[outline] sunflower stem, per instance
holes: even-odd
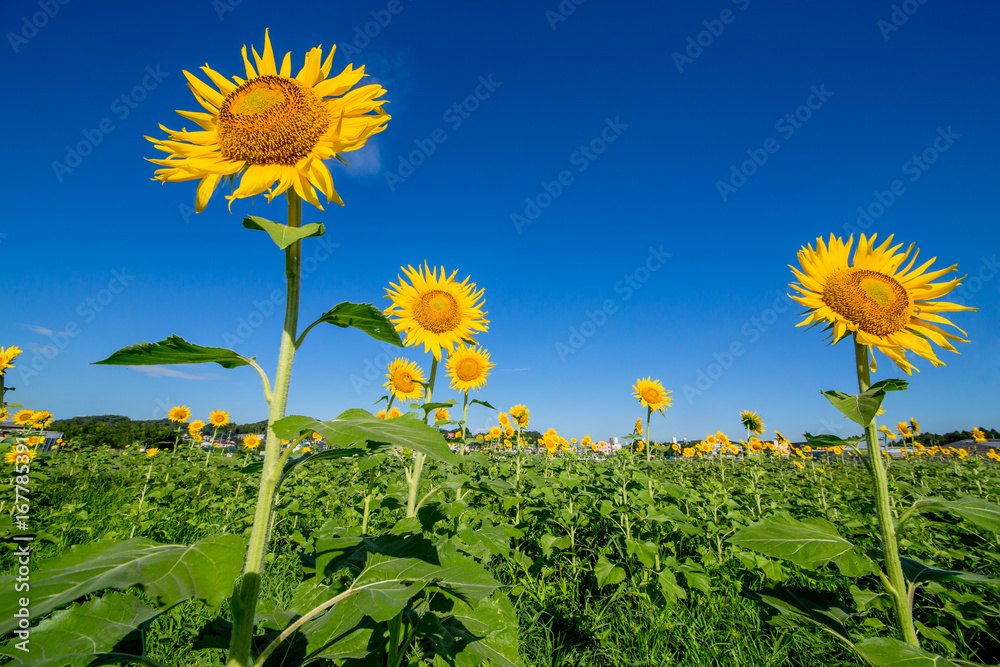
[[[425,457],[422,452],[414,452],[412,467],[406,471],[406,476],[408,491],[406,518],[416,517],[417,506],[417,495]],[[425,400],[426,404],[432,402],[432,398],[438,363],[439,358],[435,357],[432,364]],[[425,413],[425,425],[429,420],[430,412]]]
[[[301,241],[296,241],[285,249],[286,309],[274,385],[270,398],[265,454],[254,518],[243,576],[232,596],[233,627],[227,667],[249,667],[252,663],[250,655],[254,625],[255,612],[260,592],[278,486],[281,476],[281,440],[273,429],[273,423],[284,417],[295,350],[301,274]],[[292,188],[285,192],[288,203],[288,226],[294,228],[301,227],[301,199]]]
[[[865,428],[868,448],[869,467],[875,494],[877,514],[883,549],[886,572],[887,590],[892,598],[894,610],[904,641],[913,646],[919,647],[919,641],[917,637],[907,594],[907,586],[902,570],[894,522],[891,511],[887,476],[878,439],[877,429],[874,418]],[[869,370],[869,346],[859,343],[855,335],[856,367],[860,392],[866,392],[871,386]]]

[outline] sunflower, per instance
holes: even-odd
[[[508,412],[520,428],[525,428],[528,426],[530,417],[530,411],[523,405],[518,404],[512,407]]]
[[[7,348],[0,347],[0,375],[5,374],[6,369],[15,367],[12,361],[23,352],[18,346],[12,346]]]
[[[649,378],[644,379],[638,379],[633,386],[635,392],[634,396],[639,399],[642,405],[654,411],[664,412],[672,403],[673,399],[670,395],[672,391],[665,391],[661,381]]]
[[[729,445],[730,441],[728,437],[720,431],[717,431],[716,434],[719,442],[724,445]]]
[[[499,426],[495,426],[490,428],[486,437],[487,439],[494,440],[500,439],[502,432],[501,428]]]
[[[29,424],[32,420],[34,415],[34,411],[29,409],[24,409],[17,412],[14,418],[14,422],[21,425],[25,425]]]
[[[393,406],[388,412],[387,419],[393,419],[398,417],[402,415],[401,411],[397,407]]]
[[[510,426],[510,419],[509,415],[505,412],[500,412],[498,416],[498,420],[501,426],[506,427]]]
[[[29,461],[34,459],[37,455],[37,452],[33,449],[27,449],[26,451],[19,453],[13,449],[5,453],[4,458],[4,462],[10,464],[17,463],[17,457],[21,456],[22,457],[27,456]]]
[[[397,358],[388,365],[388,372],[385,376],[389,380],[383,385],[391,394],[401,401],[416,400],[422,397],[425,388],[421,383],[425,382],[423,372],[415,363],[403,358]]]
[[[642,421],[641,417],[636,420],[634,428],[634,432],[639,435],[642,435],[643,431]]]
[[[910,427],[914,435],[920,434],[919,422],[915,418],[911,418],[909,421]]]
[[[442,266],[439,277],[437,268],[431,270],[425,262],[425,267],[416,269],[410,266],[403,270],[409,283],[399,277],[399,285],[390,283],[392,289],[387,290],[386,298],[391,299],[392,305],[385,310],[398,332],[406,332],[404,345],[413,346],[423,344],[425,352],[432,350],[436,359],[440,360],[442,348],[450,352],[460,343],[470,339],[478,332],[487,332],[489,323],[482,309],[483,290],[470,283],[468,276],[461,284],[454,279],[457,269],[449,276]]]
[[[5,407],[0,407],[0,422],[7,421],[9,418],[9,410]]]
[[[43,410],[33,412],[29,425],[39,429],[48,427],[53,422],[53,415],[49,411]]]
[[[199,420],[191,422],[188,426],[188,432],[190,436],[197,438],[201,436],[201,433],[205,426],[205,422]]]
[[[225,410],[214,410],[209,415],[209,423],[215,428],[219,428],[230,423],[230,415]]]
[[[645,444],[643,440],[639,440],[637,444],[636,443],[635,451],[640,453],[644,451],[645,447]]]
[[[495,366],[489,360],[489,353],[483,348],[469,347],[463,343],[460,347],[455,348],[449,355],[446,364],[446,373],[452,378],[451,387],[456,390],[477,390],[484,386],[490,370]]]
[[[803,247],[797,255],[802,270],[789,266],[801,283],[789,285],[800,293],[791,297],[811,310],[807,318],[797,326],[812,325],[825,321],[832,330],[832,342],[836,343],[849,332],[855,332],[858,343],[879,349],[909,375],[915,367],[907,360],[906,351],[911,351],[937,366],[942,365],[931,346],[932,342],[950,351],[958,353],[949,341],[967,341],[935,325],[946,324],[966,333],[938,313],[977,309],[951,303],[931,300],[945,295],[960,284],[961,278],[939,283],[929,282],[954,270],[957,265],[925,274],[933,259],[911,270],[920,252],[915,253],[905,268],[900,269],[914,248],[913,244],[903,253],[897,252],[902,244],[891,247],[892,235],[876,248],[874,234],[869,240],[862,234],[851,263],[849,257],[853,236],[845,242],[831,234],[829,244],[817,237],[817,248]]]
[[[705,439],[705,443],[713,446],[719,443],[719,439],[715,435],[709,434]]]
[[[243,447],[249,449],[255,449],[259,446],[261,441],[259,437],[255,434],[247,434],[243,439]]]
[[[435,412],[435,423],[446,421],[450,421],[450,414],[447,408],[438,408]]]
[[[171,421],[181,423],[186,423],[191,416],[191,410],[185,406],[177,406],[170,409],[168,413],[168,420]]]
[[[972,432],[974,440],[977,442],[987,442],[984,431],[978,427],[974,427]]]
[[[303,68],[292,78],[291,53],[287,53],[278,69],[267,30],[262,55],[252,48],[256,68],[249,62],[245,45],[242,52],[247,79],[234,76],[232,82],[206,65],[201,68],[215,88],[185,70],[184,74],[196,99],[207,112],[177,111],[184,118],[200,125],[201,131],[171,130],[160,124],[168,139],[148,138],[167,158],[148,160],[165,168],[155,171],[155,178],[164,182],[200,180],[196,195],[196,212],[203,211],[219,182],[242,173],[238,187],[226,198],[230,200],[264,193],[268,201],[292,188],[304,200],[322,209],[314,187],[330,201],[344,204],[334,188],[331,174],[323,161],[333,157],[346,162],[339,154],[361,148],[370,136],[382,131],[390,117],[380,107],[387,101],[374,99],[386,92],[378,85],[369,85],[347,92],[365,76],[364,67],[355,70],[351,64],[334,78],[328,78],[333,64],[333,49],[323,61],[321,47],[312,48],[305,56]]]
[[[381,410],[377,412],[375,416],[379,419],[383,419],[383,420],[387,418],[387,411],[385,410]]]
[[[146,453],[147,457],[151,458],[155,456],[160,450],[157,448],[151,448],[146,450]]]
[[[765,426],[762,418],[753,411],[748,411],[740,412],[740,418],[744,427],[747,428],[749,433],[758,435],[763,434],[765,430]]]
[[[900,421],[897,425],[897,429],[900,435],[905,438],[908,437],[912,437],[913,435],[909,428],[908,424],[904,421]]]
[[[895,439],[895,434],[888,428],[884,425],[878,427],[878,430],[882,432],[889,438]]]

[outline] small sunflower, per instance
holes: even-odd
[[[486,379],[494,365],[489,359],[489,353],[481,347],[469,347],[463,343],[461,346],[455,348],[446,361],[446,371],[451,380],[451,387],[456,390],[478,390],[486,384]]]
[[[393,303],[385,311],[398,332],[405,332],[404,344],[408,346],[424,345],[424,352],[432,350],[436,359],[440,360],[442,349],[450,352],[460,343],[488,330],[488,322],[482,309],[482,299],[484,291],[469,283],[469,278],[460,283],[454,279],[457,270],[448,275],[443,267],[431,270],[425,262],[424,267],[415,269],[411,266],[403,270],[409,283],[399,277],[399,285],[392,284],[386,295]]]
[[[21,425],[26,425],[32,422],[35,413],[33,410],[27,409],[22,409],[16,413],[14,418],[14,422]]]
[[[383,419],[383,420],[387,418],[387,411],[385,410],[381,410],[377,412],[375,416],[379,419]]]
[[[908,438],[914,436],[907,423],[903,421],[899,421],[897,425],[897,429],[901,437]]]
[[[983,430],[977,427],[974,427],[972,433],[973,433],[973,437],[976,442],[986,442],[987,439]]]
[[[508,414],[504,412],[499,412],[498,418],[500,425],[507,428],[510,424],[510,418]]]
[[[914,435],[920,434],[920,430],[919,423],[914,417],[909,420],[910,427]]]
[[[230,423],[230,415],[225,410],[214,410],[209,415],[209,423],[215,428],[219,428]]]
[[[205,427],[205,422],[200,420],[192,421],[188,426],[188,433],[193,437],[200,437],[202,431]]]
[[[719,443],[717,436],[710,434],[705,438],[705,443],[709,445],[713,446]]]
[[[669,408],[674,399],[670,396],[671,391],[665,391],[662,383],[658,380],[652,380],[651,377],[644,379],[638,379],[633,386],[635,392],[634,396],[639,399],[642,405],[649,408],[654,411],[658,411],[662,412]]]
[[[724,434],[720,431],[717,431],[716,434],[719,442],[724,445],[730,445],[730,439]]]
[[[333,185],[333,178],[323,161],[334,157],[346,163],[339,154],[361,148],[371,136],[383,130],[390,117],[380,107],[387,101],[375,99],[386,92],[377,84],[349,90],[365,76],[364,67],[355,70],[350,64],[338,75],[329,79],[334,53],[333,49],[323,61],[321,46],[307,52],[302,69],[293,78],[290,52],[277,67],[267,30],[262,55],[252,48],[256,68],[249,62],[245,45],[242,52],[247,80],[234,76],[232,82],[206,65],[201,68],[215,88],[184,70],[188,84],[198,102],[209,113],[178,111],[179,115],[201,126],[199,131],[175,131],[159,125],[169,136],[166,140],[147,137],[167,158],[148,160],[165,168],[155,171],[155,178],[164,182],[200,180],[196,195],[196,211],[200,213],[223,178],[241,175],[238,188],[226,199],[232,200],[263,193],[270,200],[291,188],[304,200],[322,209],[314,187],[330,201],[343,204]]]
[[[397,407],[393,406],[389,411],[387,417],[389,419],[393,419],[398,417],[402,415],[401,411]]]
[[[490,428],[485,438],[491,440],[496,440],[500,439],[502,435],[502,431],[499,426],[495,426]]]
[[[35,428],[46,428],[53,422],[53,415],[49,411],[43,410],[33,412],[29,425]]]
[[[0,407],[0,422],[7,421],[9,418],[9,410],[5,407]]]
[[[185,406],[177,406],[170,409],[168,413],[168,420],[179,423],[185,423],[191,418],[191,412],[189,408]]]
[[[634,432],[639,435],[642,435],[643,432],[642,419],[641,417],[637,418],[634,427]]]
[[[749,433],[759,435],[764,433],[765,427],[762,418],[753,411],[747,411],[740,412],[740,418],[744,427],[748,429]]]
[[[315,432],[312,432],[311,437],[313,440],[321,440],[323,439],[321,435],[317,432],[313,431]]]
[[[791,444],[789,440],[779,432],[775,430],[776,437],[779,444],[780,445],[786,446]]]
[[[435,423],[446,421],[450,421],[450,414],[447,408],[438,408],[435,412]]]
[[[527,428],[530,417],[530,411],[523,405],[518,404],[512,407],[508,412],[520,428]]]
[[[23,352],[18,346],[11,346],[7,348],[0,347],[0,375],[5,374],[6,369],[15,367],[12,361]]]
[[[383,385],[393,396],[402,401],[421,399],[424,392],[424,387],[421,383],[425,382],[423,372],[415,363],[403,358],[397,358],[388,365],[388,373],[384,376],[389,379]]]
[[[255,434],[247,434],[243,439],[243,447],[247,449],[255,449],[259,446],[261,442],[260,437]]]
[[[903,253],[897,252],[903,244],[890,247],[892,236],[875,248],[875,234],[869,240],[862,234],[852,262],[849,257],[853,236],[845,242],[831,234],[829,244],[817,237],[817,249],[805,246],[797,253],[802,270],[789,266],[801,284],[789,285],[800,293],[792,299],[810,309],[808,317],[797,326],[826,322],[832,330],[832,343],[836,343],[850,332],[855,332],[858,343],[880,350],[909,375],[915,367],[907,359],[906,352],[911,351],[938,366],[943,365],[931,347],[932,342],[952,352],[958,352],[949,341],[969,342],[942,329],[936,324],[946,324],[964,332],[938,313],[973,310],[977,309],[951,303],[931,300],[945,295],[960,284],[961,278],[939,283],[930,282],[956,269],[956,265],[925,274],[934,259],[914,268],[919,249],[904,268],[900,269],[913,250],[913,244]]]
[[[155,456],[160,452],[159,448],[150,448],[146,450],[146,453],[147,457],[151,458]]]

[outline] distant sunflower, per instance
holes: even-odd
[[[259,437],[255,434],[247,434],[243,439],[243,447],[247,449],[256,449],[260,445],[261,441]]]
[[[665,391],[662,383],[658,380],[653,380],[651,378],[638,379],[632,388],[635,392],[634,396],[639,399],[642,405],[654,411],[658,411],[662,412],[669,408],[674,399],[670,396],[671,391]]]
[[[743,425],[749,432],[747,433],[759,435],[765,433],[765,426],[762,418],[753,411],[747,411],[740,412],[740,418]]]
[[[897,429],[901,437],[912,437],[913,435],[907,423],[903,421],[899,421],[897,425]]]
[[[13,464],[17,462],[17,456],[27,456],[29,461],[34,459],[37,455],[37,452],[33,449],[29,449],[26,451],[19,454],[16,450],[12,449],[5,453],[4,458],[4,463]]]
[[[343,204],[333,185],[333,179],[323,160],[335,157],[346,162],[339,154],[361,148],[370,136],[382,131],[390,117],[380,108],[386,101],[376,99],[387,91],[375,84],[349,90],[365,76],[364,67],[355,70],[350,64],[338,75],[328,79],[333,63],[333,49],[323,61],[321,47],[312,48],[305,56],[303,68],[292,78],[291,52],[285,55],[279,70],[274,55],[267,30],[262,55],[252,48],[256,68],[249,62],[245,45],[242,52],[247,80],[234,76],[232,82],[206,65],[201,68],[216,88],[183,71],[195,98],[208,113],[177,111],[181,116],[200,125],[199,131],[161,129],[169,135],[167,140],[147,137],[167,158],[148,160],[165,168],[156,171],[155,178],[163,182],[201,180],[196,193],[196,212],[202,211],[223,178],[241,175],[238,186],[227,200],[263,194],[270,200],[291,188],[304,200],[322,209],[314,187],[330,201]]]
[[[469,347],[463,344],[449,355],[446,364],[446,371],[451,380],[451,387],[456,390],[477,390],[484,386],[490,370],[495,366],[489,359],[489,353],[481,347]]]
[[[393,406],[389,411],[387,415],[387,419],[393,419],[398,417],[402,415],[401,411],[397,407]]]
[[[518,404],[512,407],[508,412],[520,428],[525,428],[528,426],[530,417],[530,411],[523,405]]]
[[[403,358],[397,358],[388,365],[388,373],[384,376],[389,379],[383,385],[396,398],[403,401],[420,399],[425,389],[421,383],[425,382],[423,372],[415,363]]]
[[[192,421],[188,426],[188,433],[193,437],[199,437],[202,431],[205,427],[205,422],[200,420]]]
[[[42,428],[47,428],[53,422],[53,414],[46,410],[40,410],[33,413],[28,424],[33,427],[41,429]]]
[[[168,420],[180,423],[186,423],[191,416],[191,410],[185,406],[177,406],[170,409],[168,413]]]
[[[450,421],[450,414],[447,408],[438,408],[435,412],[435,423],[446,421]]]
[[[909,420],[910,427],[914,435],[920,434],[920,430],[919,423],[914,417]]]
[[[34,415],[34,411],[29,409],[24,409],[17,412],[14,418],[14,422],[21,425],[26,425],[30,423]]]
[[[789,266],[801,283],[789,285],[800,293],[791,297],[811,310],[807,318],[797,326],[826,322],[832,330],[832,343],[836,343],[850,332],[855,333],[858,343],[879,349],[909,375],[915,367],[907,360],[906,351],[911,351],[938,366],[943,365],[931,347],[932,342],[952,352],[958,352],[949,341],[969,342],[940,328],[936,324],[952,325],[965,336],[963,331],[938,313],[977,309],[951,303],[931,300],[945,295],[960,284],[961,278],[939,283],[929,282],[954,270],[957,265],[925,274],[935,258],[911,270],[920,252],[915,253],[905,268],[900,268],[913,250],[913,244],[903,253],[897,252],[902,244],[891,247],[892,235],[876,248],[874,234],[869,240],[862,234],[852,262],[849,257],[853,236],[845,242],[831,234],[829,244],[817,237],[817,249],[805,246],[797,253],[802,270]]]
[[[977,427],[974,427],[972,433],[973,433],[973,437],[976,442],[986,442],[987,439],[983,430]]]
[[[151,458],[155,456],[160,452],[159,448],[150,448],[146,450],[146,453],[147,457]]]
[[[404,344],[408,346],[424,345],[424,352],[433,351],[435,358],[440,360],[442,349],[450,352],[460,343],[470,339],[478,333],[487,331],[489,323],[482,309],[482,299],[484,291],[469,283],[469,278],[459,284],[454,278],[458,270],[447,276],[444,267],[431,270],[425,262],[425,267],[414,269],[411,265],[403,270],[409,283],[400,278],[398,286],[392,283],[386,295],[393,303],[385,311],[398,332],[405,333]]]
[[[219,428],[230,423],[230,415],[225,410],[214,410],[209,415],[209,423],[215,428]]]
[[[637,418],[634,427],[634,432],[639,435],[642,435],[643,432],[642,419],[641,417]]]

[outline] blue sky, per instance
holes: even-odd
[[[6,381],[18,389],[9,398],[60,417],[112,413],[148,420],[183,402],[200,417],[224,408],[240,423],[264,418],[267,411],[255,372],[209,365],[134,368],[89,365],[128,345],[178,335],[196,344],[229,347],[256,359],[273,375],[283,310],[282,255],[264,235],[241,228],[244,214],[285,221],[284,200],[239,199],[229,212],[220,191],[201,215],[193,213],[194,185],[154,183],[150,137],[187,123],[173,111],[199,109],[181,74],[207,64],[228,76],[242,73],[241,46],[262,47],[266,27],[279,56],[290,50],[297,64],[309,47],[338,45],[335,72],[353,61],[387,89],[389,126],[343,167],[330,165],[344,205],[304,210],[304,222],[322,221],[328,235],[306,241],[301,326],[342,300],[387,305],[386,289],[404,265],[441,265],[483,288],[491,330],[479,338],[497,365],[479,397],[503,409],[520,402],[531,408],[531,428],[554,428],[567,437],[622,435],[643,412],[630,388],[637,378],[653,376],[674,392],[674,406],[654,425],[653,438],[698,438],[717,429],[738,436],[740,410],[753,410],[786,435],[854,432],[818,391],[856,389],[850,342],[828,348],[820,331],[795,328],[803,308],[785,299],[797,250],[817,237],[862,230],[903,241],[970,276],[957,300],[980,310],[953,316],[972,342],[939,354],[945,368],[920,360],[910,389],[887,402],[889,424],[915,416],[929,432],[998,425],[1000,280],[996,155],[1000,154],[996,26],[1000,7],[988,2],[765,3],[753,0],[675,3],[601,2],[419,3],[410,0],[296,3],[295,12],[258,0],[182,0],[157,13],[143,3],[11,0],[0,11],[7,90],[4,177],[7,213],[0,227],[6,301],[0,343],[26,349]],[[297,357],[287,413],[326,418],[376,401],[392,351],[357,331],[322,326],[313,331]],[[469,425],[481,430],[495,423],[495,414],[476,406]],[[882,356],[876,380],[903,374]],[[431,357],[411,348],[404,354],[429,371]],[[459,397],[440,382],[434,398]]]

